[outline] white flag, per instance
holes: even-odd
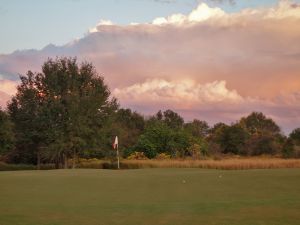
[[[116,136],[113,144],[113,148],[116,149],[118,146],[118,137]]]

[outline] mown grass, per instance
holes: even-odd
[[[177,169],[169,169],[113,170],[100,170],[92,169],[33,171],[13,171],[0,173],[0,225],[131,225],[135,224],[144,225],[148,224],[183,225],[298,225],[300,220],[300,169],[236,170]]]

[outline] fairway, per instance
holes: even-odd
[[[300,169],[244,170],[229,171],[196,169],[165,169],[111,170],[78,169],[74,170],[25,171],[9,172],[0,172],[0,225],[115,225],[120,224],[133,225],[154,224],[219,225],[279,225],[300,224]]]

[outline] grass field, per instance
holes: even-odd
[[[119,224],[138,225],[150,224],[191,225],[280,225],[300,224],[300,169],[237,170],[174,169],[106,170],[85,169],[67,170],[0,172],[0,225],[115,225]]]

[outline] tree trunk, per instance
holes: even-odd
[[[40,152],[39,150],[37,153],[37,170],[40,170],[41,159]]]
[[[66,155],[64,153],[64,169],[68,169],[68,159]]]
[[[76,160],[77,158],[76,151],[74,148],[73,153],[73,159],[72,164],[73,162],[72,167],[74,170],[76,167]]]
[[[60,167],[60,165],[59,160],[55,160],[55,169],[59,169]]]

